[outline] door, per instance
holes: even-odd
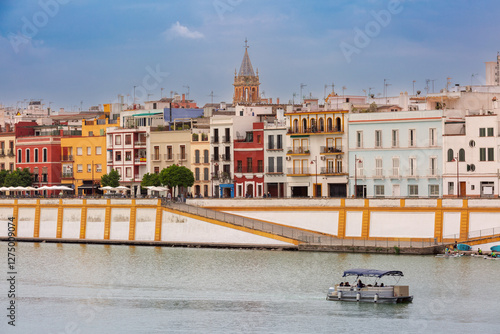
[[[392,187],[392,196],[395,197],[400,197],[400,185],[396,184],[395,183]]]
[[[466,195],[466,182],[460,182],[459,198],[460,197],[465,197]]]

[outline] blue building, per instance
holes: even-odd
[[[442,144],[443,112],[439,110],[423,111],[382,112],[349,114],[349,195],[360,197],[442,197]]]

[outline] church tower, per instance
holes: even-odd
[[[248,49],[247,40],[245,40],[245,51],[244,55],[239,72],[237,74],[235,69],[233,104],[238,104],[257,103],[261,102],[259,88],[260,84],[259,80],[258,71],[257,69],[257,74],[254,73],[253,69],[248,53]]]

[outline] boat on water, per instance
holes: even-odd
[[[439,254],[434,257],[445,258],[456,258],[464,256],[462,255],[464,254],[456,253],[447,253],[443,254]]]
[[[355,278],[352,284],[349,282],[335,284],[335,286],[329,288],[326,299],[332,301],[372,302],[373,303],[405,303],[412,302],[413,298],[409,293],[409,286],[396,285],[403,276],[403,272],[395,270],[386,271],[382,270],[366,269],[352,269],[343,272],[343,277]],[[392,277],[397,280],[395,285],[389,285],[378,281],[384,277]],[[368,284],[362,283],[361,278],[366,278],[375,282]]]
[[[460,251],[469,251],[471,250],[471,246],[470,246],[466,244],[458,244],[456,248]]]
[[[497,245],[490,247],[490,250],[496,252],[500,252],[500,245]]]

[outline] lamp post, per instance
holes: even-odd
[[[459,179],[459,162],[458,155],[456,156],[457,168],[457,198],[461,197],[460,196],[460,192]]]
[[[355,183],[354,188],[355,188],[354,190],[355,198],[357,198],[357,156],[355,155]]]
[[[311,161],[311,164],[315,164],[315,168],[316,172],[315,173],[316,177],[316,181],[313,190],[314,188],[315,197],[318,197],[317,184],[317,179],[318,175],[317,170],[318,166],[317,165],[317,156],[315,156],[315,159]]]

